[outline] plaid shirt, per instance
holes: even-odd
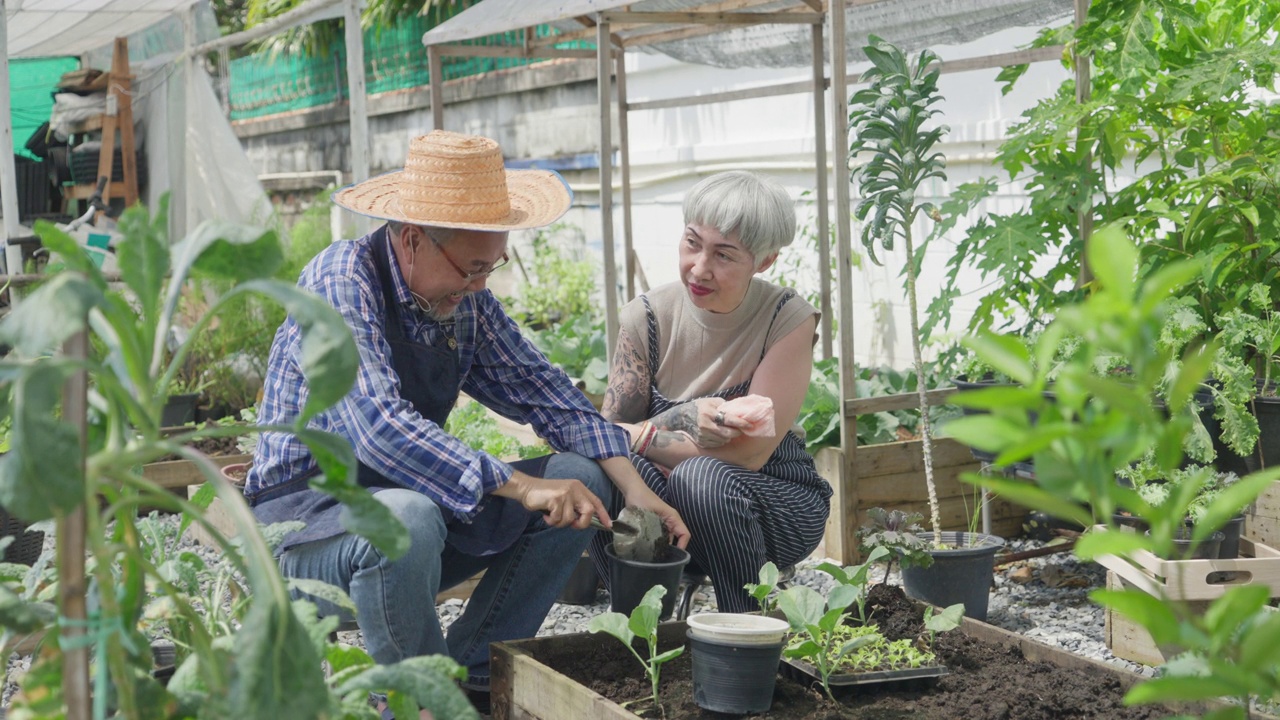
[[[359,460],[391,480],[422,493],[460,517],[470,517],[483,497],[510,480],[512,467],[492,456],[472,449],[417,413],[401,395],[383,330],[385,313],[383,294],[372,251],[372,242],[390,242],[385,226],[360,240],[334,242],[306,266],[298,285],[322,296],[342,314],[353,334],[360,358],[357,380],[345,399],[311,420],[309,427],[342,435],[351,443]],[[604,420],[566,376],[525,339],[489,289],[466,295],[449,324],[437,323],[418,309],[397,267],[392,269],[393,295],[401,305],[406,337],[432,344],[451,331],[459,349],[461,390],[487,407],[516,422],[527,423],[557,451],[572,451],[595,460],[628,454],[626,431]],[[299,361],[301,335],[297,324],[290,318],[278,330],[271,350],[259,414],[259,424],[292,424],[308,396]],[[263,432],[246,485],[246,493],[273,486],[312,470],[316,463],[305,445],[289,433]]]

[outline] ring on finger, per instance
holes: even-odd
[[[723,425],[725,421],[725,414],[722,410],[716,413],[712,421],[717,425]]]

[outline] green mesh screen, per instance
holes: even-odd
[[[329,57],[271,56],[264,52],[232,60],[230,64],[230,99],[232,119],[248,119],[328,104],[348,97],[345,81],[346,54],[345,45],[340,43]],[[366,88],[370,94],[427,86],[429,82],[428,56],[421,38],[432,25],[429,18],[416,16],[397,23],[396,27],[364,32]],[[445,56],[442,61],[444,78],[449,80],[537,62],[520,58],[477,58]],[[519,31],[500,36],[491,36],[468,43],[480,45],[520,45]],[[566,48],[594,48],[594,42],[576,41],[557,45]],[[536,29],[536,36],[543,37],[554,32],[547,25]]]
[[[40,125],[49,119],[53,104],[52,93],[62,74],[80,67],[76,58],[41,58],[37,59],[14,59],[10,61],[11,111],[14,144],[19,154],[31,157],[23,147],[27,140]]]

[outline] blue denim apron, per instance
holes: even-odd
[[[411,340],[405,335],[401,312],[393,290],[389,232],[385,226],[371,233],[370,242],[385,307],[384,334],[391,351],[392,366],[400,381],[400,395],[423,417],[443,427],[459,396],[460,382],[459,356],[451,329],[433,346]],[[285,537],[280,551],[305,543],[336,536],[348,532],[341,525],[342,505],[331,496],[309,487],[309,481],[321,472],[318,466],[303,475],[253,493],[247,498],[259,522],[266,524],[287,521],[303,521],[307,527]],[[486,494],[471,519],[455,518],[448,523],[448,543],[463,553],[475,555],[487,555],[502,551],[511,545],[531,522],[540,520],[540,515],[527,510],[514,500]],[[356,479],[359,484],[375,493],[382,489],[403,487],[364,463],[359,461]],[[548,456],[514,463],[512,467],[532,475],[542,477]]]

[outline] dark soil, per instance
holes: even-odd
[[[1036,720],[1162,718],[1170,714],[1165,709],[1125,707],[1122,701],[1125,690],[1116,678],[1100,670],[1066,668],[1027,659],[1018,648],[976,640],[957,631],[938,636],[935,651],[952,673],[936,680],[899,683],[877,689],[836,689],[837,704],[829,701],[821,690],[782,676],[778,677],[771,709],[759,717],[780,720],[904,719],[921,720]],[[615,641],[604,634],[593,652],[558,655],[550,648],[536,653],[540,661],[610,699],[621,702],[649,697],[649,683],[636,659]],[[649,718],[723,720],[728,716],[703,710],[693,703],[690,656],[686,653],[662,667],[660,693],[665,703],[660,714],[649,702],[635,703],[628,708]],[[922,630],[922,610],[903,595],[899,587],[875,586],[869,601],[873,620],[889,639],[916,638]]]
[[[236,455],[241,453],[237,447],[237,437],[215,437],[213,438],[203,438],[188,444],[208,456]],[[182,459],[175,455],[168,455],[158,459],[156,462],[177,460]]]

